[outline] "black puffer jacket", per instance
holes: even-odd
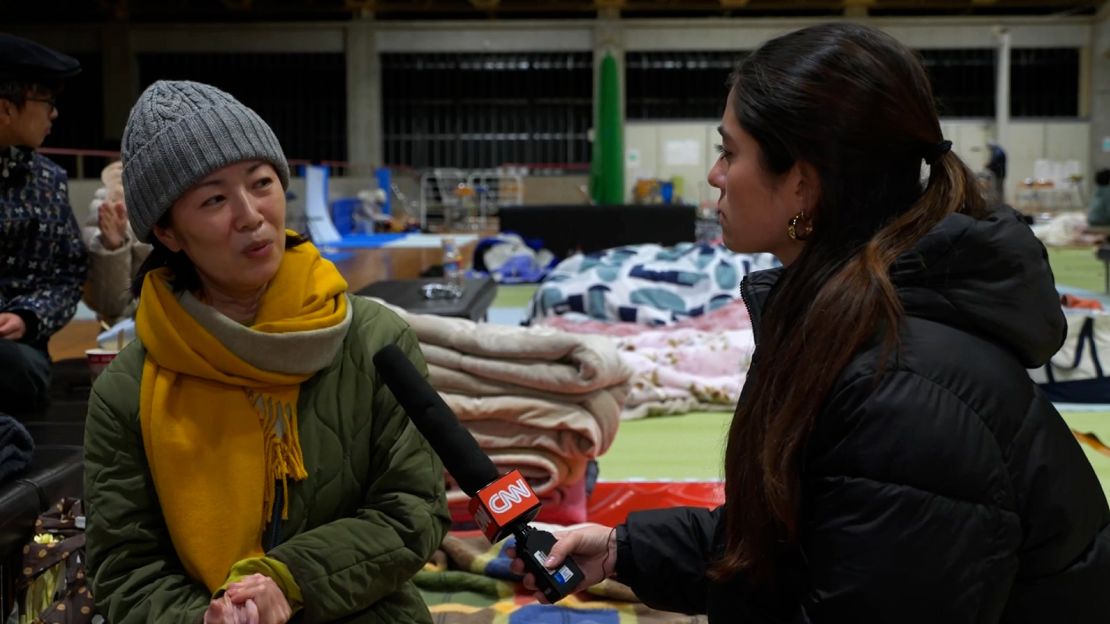
[[[880,358],[878,347],[859,352],[839,378],[809,440],[805,459],[802,535],[796,551],[783,557],[782,575],[776,591],[753,590],[740,578],[719,585],[704,578],[707,562],[721,550],[721,512],[686,508],[637,513],[618,529],[617,573],[650,606],[689,613],[708,613],[712,622],[1110,622],[1105,592],[1110,591],[1110,513],[1094,472],[1060,416],[1030,381],[1025,368],[1042,365],[1061,345],[1066,329],[1043,248],[1012,212],[1000,212],[981,221],[953,214],[895,264],[892,275],[905,309],[900,352],[877,387],[873,376]],[[760,309],[779,274],[775,271],[753,274],[745,284],[757,333]]]

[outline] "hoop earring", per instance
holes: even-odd
[[[804,212],[798,212],[790,221],[788,225],[787,232],[788,236],[793,240],[804,241],[808,239],[812,233],[812,223],[807,220]],[[805,223],[801,222],[806,219]]]

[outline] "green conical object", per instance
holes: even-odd
[[[592,155],[590,183],[591,196],[596,204],[620,204],[624,202],[623,132],[620,110],[620,87],[618,70],[616,60],[611,53],[607,52],[601,62],[598,80],[596,107],[597,112]]]

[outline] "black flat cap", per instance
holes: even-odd
[[[73,76],[81,72],[80,63],[74,58],[51,49],[29,40],[5,33],[0,33],[0,79],[20,78],[33,80],[38,79],[61,79]]]

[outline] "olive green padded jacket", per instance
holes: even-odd
[[[426,365],[414,333],[399,317],[375,302],[352,296],[352,320],[345,341],[334,361],[303,384],[298,404],[300,440],[309,477],[303,482],[290,482],[288,519],[265,529],[263,541],[266,554],[287,564],[304,595],[304,609],[294,618],[306,622],[431,622],[430,615],[411,579],[437,549],[449,525],[441,462],[406,416],[376,371],[371,357],[385,345],[397,343],[426,375]],[[139,416],[139,391],[145,351],[138,341],[126,347],[94,384],[90,400],[85,437],[88,570],[97,607],[112,624],[139,622],[199,622],[212,597],[202,583],[187,576],[176,554],[163,519],[142,444]]]

